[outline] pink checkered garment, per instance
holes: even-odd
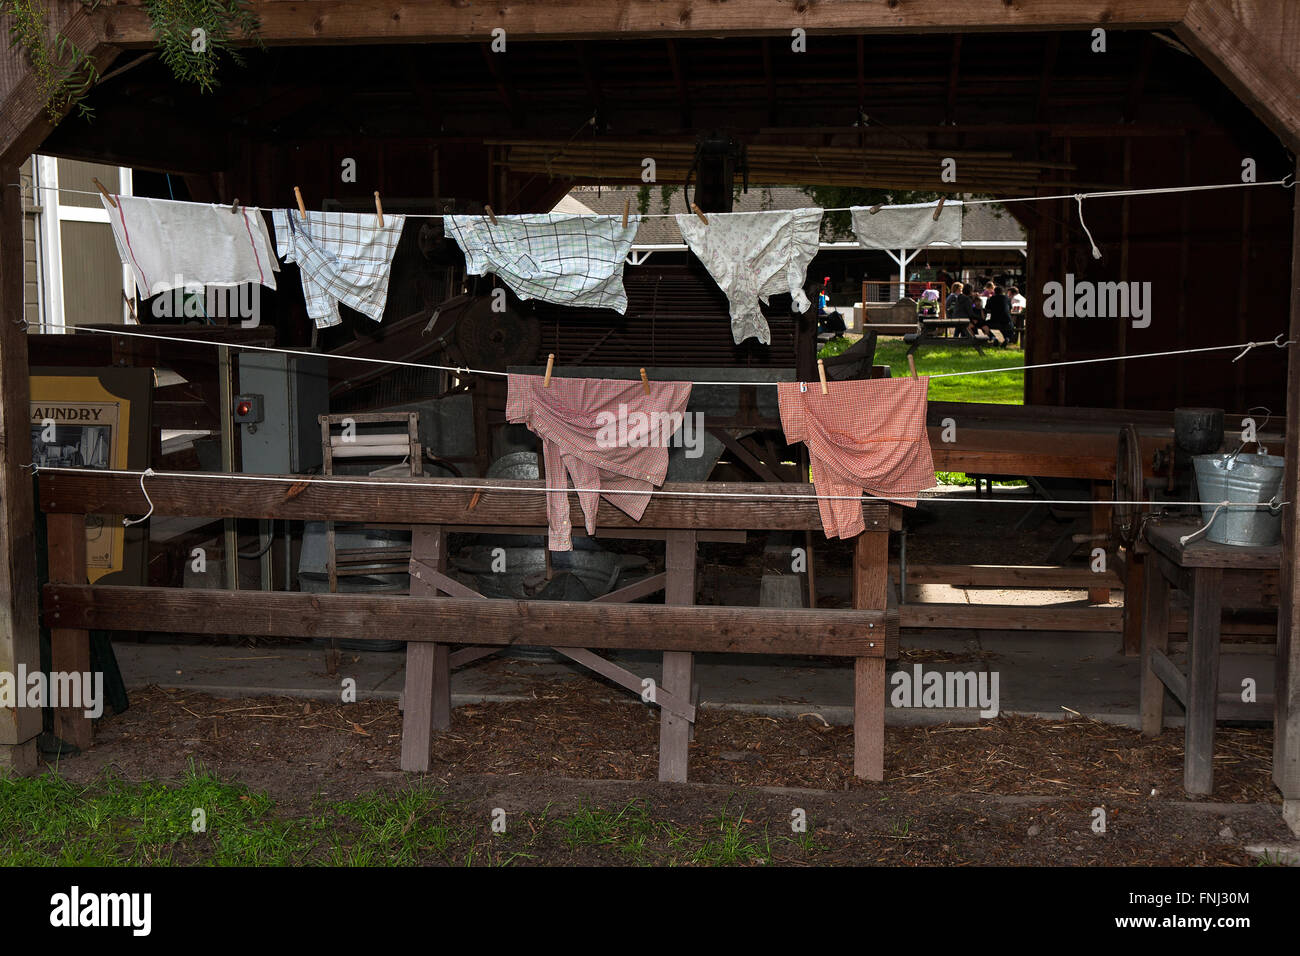
[[[779,411],[787,442],[804,442],[808,447],[813,478],[819,494],[831,496],[855,496],[865,492],[915,506],[915,494],[936,484],[926,424],[928,377],[828,382],[828,395],[822,395],[820,383],[782,383],[778,385]],[[860,498],[840,499],[821,498],[818,503],[826,537],[852,537],[865,530]]]
[[[600,496],[639,521],[651,498],[641,493],[664,483],[668,462],[668,440],[676,429],[662,426],[667,421],[680,425],[691,393],[690,382],[652,382],[647,395],[641,381],[553,378],[547,388],[541,375],[508,375],[507,421],[525,424],[542,439],[547,491],[547,505],[550,550],[572,551],[568,476],[572,476],[584,514],[587,533],[593,534]]]

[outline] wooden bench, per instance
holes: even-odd
[[[596,524],[603,534],[664,539],[665,571],[589,603],[489,599],[447,575],[447,534],[464,530],[533,535],[547,525],[543,482],[477,479],[472,483],[490,487],[477,500],[460,479],[382,479],[341,476],[307,482],[300,476],[261,476],[249,482],[203,473],[167,473],[144,479],[150,502],[158,515],[376,522],[413,525],[411,596],[87,586],[83,522],[85,514],[144,514],[149,508],[137,474],[68,472],[45,468],[39,472],[40,507],[48,513],[50,574],[43,605],[52,634],[54,670],[88,671],[88,630],[93,629],[407,641],[401,763],[403,770],[428,770],[432,732],[450,727],[450,669],[514,644],[548,646],[640,695],[643,680],[590,648],[663,651],[663,672],[650,701],[661,708],[660,780],[684,781],[696,709],[692,655],[697,652],[827,655],[854,658],[854,773],[867,779],[882,780],[886,652],[897,654],[897,608],[888,587],[888,540],[898,509],[871,498],[862,502],[866,529],[856,540],[851,611],[694,606],[697,542],[712,533],[757,530],[805,531],[822,527],[818,507],[808,484],[744,483],[670,483],[652,499],[639,523],[602,500]],[[83,749],[91,743],[91,724],[78,709],[56,711],[56,732]],[[665,604],[629,604],[660,590]],[[576,494],[570,494],[571,513],[580,514]],[[733,497],[694,497],[717,492]]]

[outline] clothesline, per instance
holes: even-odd
[[[255,475],[242,473],[190,472],[161,472],[153,470],[108,469],[68,466],[43,466],[33,463],[20,467],[29,468],[35,473],[54,472],[139,477],[144,491],[144,479],[149,477],[281,483],[291,478],[295,484],[339,485],[348,487],[405,488],[534,494],[607,493],[609,488],[578,488],[550,489],[543,487],[438,481],[417,481],[398,479],[378,481],[361,478]],[[804,500],[871,500],[911,504],[916,498],[878,495],[822,495],[814,493],[730,492],[687,491],[660,488],[640,490],[619,490],[618,495],[639,495],[655,497]],[[1279,507],[1289,506],[1291,502],[1168,501],[1164,502],[1093,499],[1052,499],[1045,502],[1054,505],[1096,506],[1135,506],[1148,507],[1154,504],[1257,509],[1264,506]],[[1033,498],[934,498],[919,499],[927,502],[956,503],[1023,504],[1037,500]]]
[[[1081,192],[1043,196],[1026,196],[1002,198],[952,200],[953,204],[968,205],[1001,204],[1024,202],[1035,202],[1141,196],[1185,193],[1262,186],[1294,187],[1294,174],[1289,174],[1278,180],[1254,182],[1231,182],[1227,183],[1151,188]],[[10,183],[11,187],[49,190],[77,195],[100,196],[99,191],[75,189],[65,187],[18,183]],[[934,203],[912,203],[908,204],[884,204],[871,208],[890,209],[920,208]],[[427,214],[407,213],[405,217],[415,219],[442,219],[455,214]],[[643,215],[638,214],[640,219],[676,219],[677,213],[655,214],[648,213]],[[850,212],[853,207],[826,207],[823,212]],[[209,205],[202,203],[190,203],[194,205]]]
[[[229,348],[316,358],[326,357],[330,360],[362,362],[389,366],[451,372],[460,375],[474,375],[509,376],[508,372],[459,366],[450,366],[301,350],[134,332],[124,330],[83,327],[79,331],[110,335]],[[1234,344],[1128,355],[1112,356],[988,369],[978,369],[929,375],[931,379],[1003,372],[1017,372],[1027,370],[1173,356],[1219,351],[1242,350],[1232,361],[1237,361],[1253,348],[1271,345],[1281,349],[1295,343],[1291,340],[1283,341],[1283,334],[1279,333],[1274,340],[1258,342],[1254,341]],[[775,386],[782,383],[768,381],[690,381],[695,386]]]

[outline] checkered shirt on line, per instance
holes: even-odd
[[[865,530],[860,492],[896,499],[915,507],[915,493],[935,485],[934,469],[926,424],[928,377],[828,382],[828,394],[822,395],[819,383],[780,383],[777,387],[781,421],[788,443],[804,442],[808,448],[812,474],[818,493],[833,497],[817,499],[826,537],[852,537]]]
[[[621,217],[535,214],[497,217],[496,224],[481,216],[447,216],[444,220],[445,231],[454,238],[465,254],[467,275],[497,274],[520,299],[537,299],[561,305],[612,309],[622,314],[627,310],[627,299],[623,284],[623,267],[640,223],[640,216],[629,216],[626,228],[621,223]]]
[[[662,484],[667,472],[670,434],[654,434],[656,415],[670,415],[680,424],[691,394],[690,382],[652,382],[647,395],[640,381],[554,378],[546,388],[542,375],[508,375],[507,422],[526,424],[541,440],[545,470],[550,551],[572,551],[568,476],[572,477],[583,510],[587,534],[595,534],[599,498],[603,498],[639,522],[651,497],[642,493]],[[610,418],[625,430],[626,444],[602,440],[602,429],[609,429]],[[643,440],[651,442],[645,447],[636,446]]]
[[[402,232],[405,216],[385,214],[383,227],[378,226],[378,216],[371,214],[309,211],[305,220],[297,210],[276,209],[273,213],[277,246],[284,261],[298,263],[308,312],[318,328],[338,325],[341,320],[337,309],[340,302],[376,321],[381,321],[386,302],[392,259]]]

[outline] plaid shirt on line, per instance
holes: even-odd
[[[341,320],[337,309],[340,302],[376,321],[381,321],[386,301],[392,259],[402,232],[405,216],[386,214],[382,229],[375,215],[310,211],[305,219],[295,210],[275,209],[273,213],[277,246],[284,261],[298,263],[308,312],[318,328],[338,325]]]
[[[777,386],[780,415],[787,442],[805,442],[818,492],[835,498],[819,498],[819,508],[826,537],[852,537],[865,530],[860,492],[896,499],[912,499],[904,502],[915,507],[915,493],[934,486],[935,476],[926,423],[928,377],[829,382],[827,395],[822,395],[819,384],[782,383]]]
[[[623,284],[623,267],[640,222],[640,216],[629,216],[626,228],[621,223],[621,217],[548,214],[498,216],[496,224],[481,216],[447,216],[444,220],[445,231],[454,238],[466,256],[466,274],[479,275],[494,272],[523,301],[532,298],[563,305],[611,309],[624,314],[628,303]]]

